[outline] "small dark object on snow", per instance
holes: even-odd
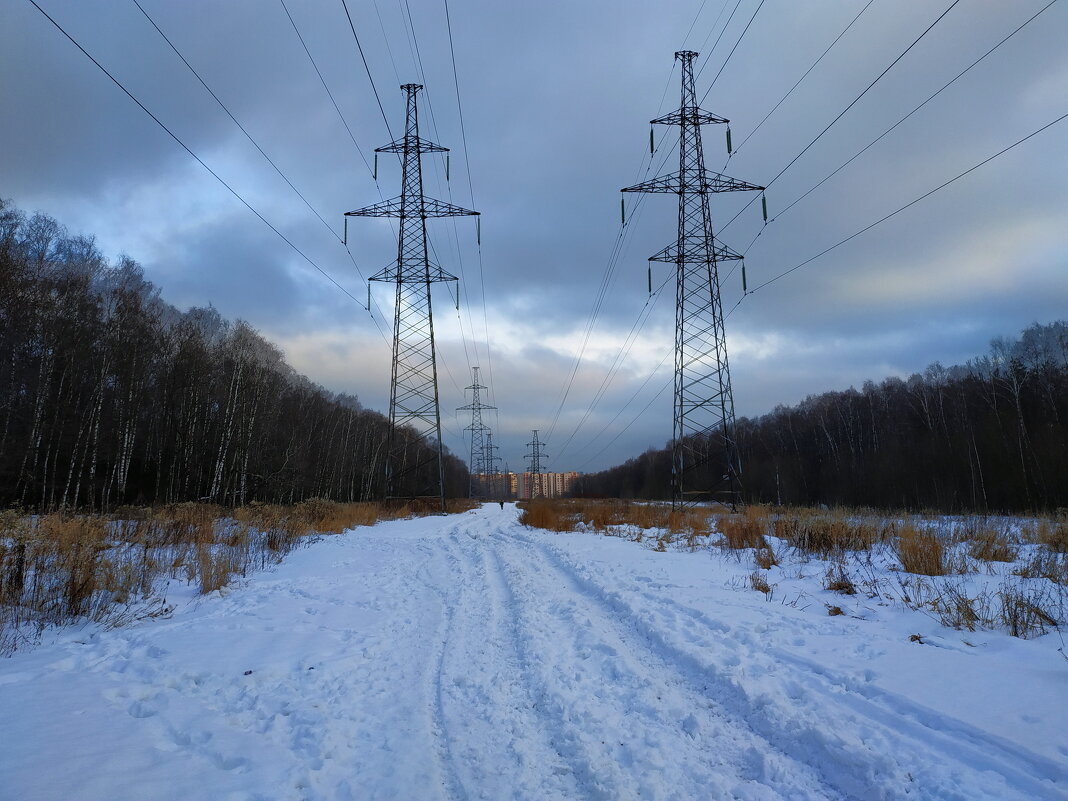
[[[504,507],[504,501],[502,500],[498,502],[501,509],[502,511]]]
[[[909,642],[916,642],[920,644],[924,644],[924,641],[921,635],[917,634],[912,634],[909,638]]]
[[[246,670],[245,672],[244,670],[244,675],[250,675],[254,672],[251,670]]]

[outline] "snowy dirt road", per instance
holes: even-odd
[[[1068,737],[1064,736],[1065,670],[1025,643],[995,637],[980,657],[947,637],[937,649],[910,644],[891,623],[823,616],[729,587],[707,554],[657,554],[636,544],[588,534],[555,535],[518,526],[515,508],[492,505],[459,516],[391,522],[322,540],[290,556],[281,567],[179,609],[171,618],[106,632],[68,631],[36,650],[1,662],[0,799],[222,799],[229,801],[368,799],[745,799],[1068,799]]]

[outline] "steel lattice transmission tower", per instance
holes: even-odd
[[[672,482],[672,499],[674,508],[706,498],[717,499],[733,509],[741,502],[740,465],[735,437],[735,421],[720,289],[719,263],[743,258],[714,237],[710,213],[709,194],[733,191],[760,191],[764,188],[706,170],[701,139],[701,125],[730,122],[697,107],[692,66],[697,52],[683,50],[674,54],[682,65],[681,108],[650,123],[680,126],[678,171],[621,190],[625,192],[672,193],[679,195],[677,240],[649,259],[676,264],[676,316]]]
[[[408,83],[400,87],[407,94],[405,136],[375,151],[401,155],[402,167],[401,196],[345,214],[356,217],[398,217],[399,223],[397,261],[373,276],[369,280],[395,283],[395,309],[388,441],[386,463],[386,495],[390,498],[437,498],[444,511],[444,468],[431,295],[431,283],[458,279],[429,261],[426,224],[428,218],[474,215],[479,213],[423,195],[421,154],[446,152],[448,149],[419,137],[417,95],[422,86]],[[418,456],[413,440],[421,441],[428,456]]]
[[[472,416],[471,425],[464,430],[471,432],[471,446],[469,468],[469,497],[476,497],[476,486],[478,495],[485,495],[485,477],[489,475],[486,440],[490,429],[482,423],[482,410],[486,409],[493,410],[497,407],[481,403],[480,392],[489,388],[479,383],[479,367],[472,367],[473,377],[473,385],[464,388],[472,393],[471,403],[457,408],[457,411],[470,409]]]
[[[542,449],[545,444],[539,441],[538,430],[532,430],[533,437],[532,442],[526,444],[532,450],[523,458],[531,460],[530,470],[532,486],[530,488],[530,498],[544,497],[544,489],[541,476],[542,472],[541,460],[548,458],[546,453]]]
[[[489,497],[496,499],[504,498],[505,493],[500,484],[502,477],[497,466],[501,459],[494,454],[499,448],[493,444],[492,432],[487,430],[485,439],[484,452],[484,473],[488,478],[490,488]]]

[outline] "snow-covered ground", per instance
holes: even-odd
[[[181,597],[174,615],[114,630],[66,629],[34,650],[0,661],[0,800],[211,799],[215,801],[545,799],[1049,799],[1068,798],[1068,668],[1055,633],[1027,642],[996,632],[955,632],[916,611],[824,594],[848,613],[829,617],[826,605],[742,589],[751,567],[713,552],[658,553],[633,542],[588,533],[552,534],[518,526],[515,507],[491,505],[461,515],[390,522],[322,539],[272,569],[205,598]],[[809,601],[823,593],[816,578]]]

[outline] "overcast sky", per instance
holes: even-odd
[[[471,217],[428,222],[438,262],[463,278],[459,317],[446,284],[433,287],[446,445],[466,457],[461,407],[473,364],[479,365],[500,413],[488,418],[503,459],[520,470],[531,428],[540,428],[552,470],[602,469],[669,440],[674,300],[671,283],[646,306],[646,259],[675,238],[676,200],[671,195],[627,196],[630,218],[619,254],[619,188],[677,168],[677,127],[657,129],[658,153],[648,173],[648,121],[678,105],[679,73],[672,54],[683,47],[699,51],[697,90],[705,109],[729,119],[736,148],[868,0],[574,0],[546,2],[451,0],[449,7],[467,146],[465,158],[443,1],[409,0],[418,58],[403,0],[347,0],[392,132],[403,131],[403,82],[423,83],[421,133],[452,149],[450,184],[440,156],[425,156],[426,193],[483,212],[481,260]],[[387,412],[392,314],[389,287],[374,285],[374,319],[309,265],[197,163],[25,0],[0,0],[0,195],[28,212],[45,211],[77,233],[94,234],[107,257],[129,254],[178,307],[212,304],[228,317],[245,319],[282,347],[293,367],[332,390],[356,393],[366,406]],[[753,417],[818,392],[920,371],[931,362],[960,363],[985,351],[991,338],[1068,315],[1068,133],[1066,120],[813,263],[743,299],[737,271],[723,282],[736,413]],[[771,222],[746,253],[750,288],[811,257],[1068,111],[1068,2],[1060,0],[893,132],[787,212],[778,213],[1044,6],[1048,0],[962,0],[768,190]],[[399,164],[383,157],[377,187],[364,161],[390,139],[340,0],[285,0],[359,147],[357,151],[278,0],[140,0],[145,10],[320,215],[340,234],[343,212],[399,194]],[[44,9],[251,205],[359,300],[367,287],[337,240],[259,154],[130,0],[37,0]],[[849,31],[727,164],[722,125],[704,128],[707,166],[756,184],[767,184],[951,4],[951,0],[874,0]],[[365,278],[394,258],[396,244],[390,220],[350,219],[349,242]],[[725,243],[744,250],[763,227],[757,203],[722,232]],[[556,410],[608,268],[609,288],[561,414]],[[596,407],[586,412],[644,307],[641,331]],[[712,200],[717,233],[750,197],[719,195]],[[654,285],[669,277],[670,265],[656,264]]]

